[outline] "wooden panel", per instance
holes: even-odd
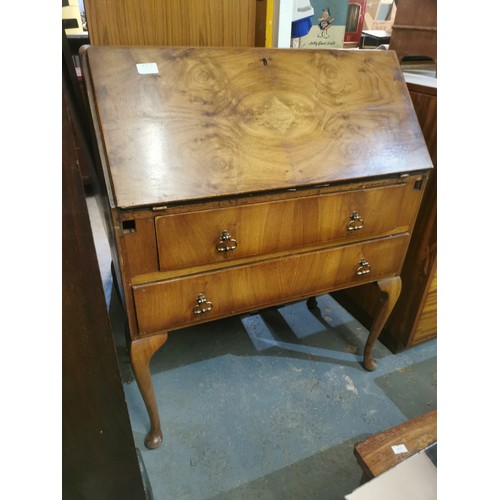
[[[424,140],[394,53],[386,51],[343,51],[309,50],[307,59],[302,51],[266,49],[168,48],[91,47],[86,51],[91,67],[91,76],[115,197],[121,208],[195,200],[320,184],[427,169],[431,166]],[[159,74],[138,74],[136,63],[156,62]]]
[[[435,167],[437,166],[437,89],[413,84],[408,84],[411,98],[421,127],[423,132],[432,161]]]
[[[413,337],[413,343],[416,344],[436,336],[437,324],[437,290],[433,290],[428,293],[421,312],[418,324]]]
[[[268,2],[272,4],[273,0],[256,0],[255,5],[256,10],[255,31],[255,47],[264,47],[268,45],[266,45],[267,18]]]
[[[113,498],[123,498],[146,499],[145,493],[123,391],[92,234],[83,187],[73,151],[67,103],[63,98],[62,141],[63,151],[62,162],[62,394],[62,498],[103,500]]]
[[[104,2],[99,0],[85,0],[86,12],[91,45],[156,45],[179,46],[223,46],[246,47],[254,46],[255,38],[256,0],[191,0],[187,1],[175,0],[108,0]]]
[[[370,437],[362,442],[355,445],[354,453],[359,463],[363,470],[370,479],[381,474],[397,464],[401,461],[421,451],[437,441],[437,411],[430,412]],[[394,453],[392,446],[401,444],[405,445],[409,453],[397,454]]]
[[[231,268],[150,284],[134,287],[134,296],[140,333],[150,333],[182,327],[271,305],[303,298],[331,290],[337,287],[361,283],[384,276],[395,275],[399,272],[401,254],[405,251],[408,240],[407,236],[399,236],[376,241],[291,256],[286,259],[273,259],[255,264]],[[192,311],[199,294],[203,294],[207,300],[213,302],[213,308],[210,312],[197,316]],[[370,274],[356,275],[362,259],[367,259],[371,266]]]
[[[390,45],[390,50],[395,50],[401,59],[411,56],[423,56],[430,57],[433,61],[437,61],[437,31],[423,30],[418,30],[413,29],[407,30],[394,25]]]
[[[368,189],[329,195],[203,211],[157,217],[156,222],[160,268],[163,271],[221,261],[229,262],[234,259],[300,248],[304,246],[334,241],[338,244],[345,242],[411,231],[422,193],[413,188],[414,182],[399,183],[392,186],[375,189]],[[227,230],[234,241],[235,249],[225,252],[217,250],[223,230]],[[352,215],[356,213],[360,215],[362,223]]]
[[[430,155],[434,162],[435,167],[430,173],[420,209],[413,232],[412,237],[401,275],[404,285],[399,301],[387,323],[387,331],[392,331],[391,336],[402,345],[412,345],[423,340],[422,336],[418,341],[414,337],[422,319],[421,315],[430,285],[436,274],[437,262],[437,113],[437,89],[428,87],[424,93],[421,89],[415,90],[409,85],[410,93],[429,151]],[[436,314],[425,317],[426,325],[426,339],[435,337],[437,333]],[[434,325],[431,324],[434,316]],[[385,338],[384,333],[381,339]]]
[[[437,291],[437,273],[436,271],[432,280],[429,288],[429,292],[432,292]]]
[[[130,277],[141,274],[150,273],[158,271],[158,258],[156,248],[156,239],[154,223],[153,219],[138,219],[136,220],[122,221],[122,227],[120,232],[124,233],[121,238],[123,248],[122,252],[125,266],[127,270],[127,275]]]
[[[437,27],[437,0],[421,0],[417,3],[412,0],[398,0],[397,10],[396,14],[395,23],[403,26],[426,27]]]
[[[430,57],[437,62],[437,0],[420,0],[416,2],[413,0],[399,0],[396,16],[392,29],[392,33],[389,48],[396,51],[400,60],[407,55],[417,55]]]

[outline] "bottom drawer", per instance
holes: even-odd
[[[144,334],[181,328],[190,325],[296,300],[345,287],[368,282],[399,273],[408,242],[407,235],[326,249],[274,259],[151,283],[133,286],[139,333]]]

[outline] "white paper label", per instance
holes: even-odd
[[[136,64],[137,70],[139,74],[157,74],[159,73],[158,68],[156,63],[139,63],[141,64]]]
[[[408,451],[405,445],[403,444],[398,444],[400,445],[396,445],[392,446],[392,447],[394,454],[407,453]]]

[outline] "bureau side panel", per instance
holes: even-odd
[[[123,249],[123,256],[125,268],[129,277],[158,271],[158,257],[156,249],[156,241],[155,228],[153,219],[137,219],[135,220],[122,220],[121,224]]]

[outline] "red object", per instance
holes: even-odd
[[[367,0],[349,0],[348,10],[346,24],[346,29],[344,38],[344,42],[354,42],[358,44],[360,40],[363,27],[365,13]]]

